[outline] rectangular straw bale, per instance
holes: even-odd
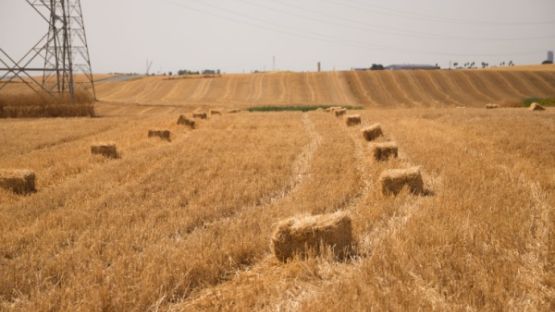
[[[485,105],[486,109],[495,109],[499,108],[499,105],[498,104],[494,104],[490,103]]]
[[[212,109],[210,111],[209,109],[209,114],[212,115],[222,115],[222,112],[220,110]]]
[[[535,102],[531,104],[529,108],[530,111],[544,111],[545,109],[544,107],[539,104]]]
[[[152,130],[149,130],[148,132],[148,136],[149,138],[153,137],[157,137],[164,140],[170,141],[171,133],[169,130],[163,130],[156,129]]]
[[[382,193],[385,195],[396,195],[401,192],[401,191],[406,185],[412,193],[417,194],[423,194],[423,182],[419,166],[406,169],[394,169],[386,170],[380,175],[379,180],[382,186]]]
[[[321,255],[325,248],[331,248],[337,257],[341,258],[347,255],[353,242],[351,219],[347,213],[343,212],[338,212],[331,214],[310,216],[304,217],[295,217],[281,221],[277,226],[273,233],[271,241],[271,247],[273,252],[277,259],[284,262],[296,256],[304,258],[310,255]]]
[[[96,155],[101,155],[105,157],[112,158],[118,158],[118,154],[116,144],[112,142],[107,142],[109,143],[96,143],[92,145],[91,146],[91,154]]]
[[[346,118],[346,125],[349,126],[353,126],[360,125],[361,123],[361,115],[347,115]]]
[[[347,110],[343,108],[338,109],[334,110],[335,115],[336,117],[340,117],[344,116],[347,112]]]
[[[8,170],[0,170],[0,187],[7,190],[11,191],[17,194],[28,194],[36,191],[35,185],[35,181],[36,177],[34,172],[30,170],[24,169],[12,169]]]
[[[398,156],[398,147],[396,143],[394,142],[383,142],[381,143],[374,143],[370,144],[371,152],[372,150],[372,155],[375,160],[381,161],[386,160],[390,158],[397,158]]]
[[[194,120],[190,119],[183,115],[180,115],[177,122],[178,125],[183,125],[188,127],[192,129],[195,129],[196,125],[196,123]]]
[[[383,132],[380,124],[375,124],[361,130],[361,132],[364,138],[368,141],[372,141],[381,136],[383,136]]]
[[[208,114],[205,112],[196,112],[194,113],[193,114],[193,118],[206,119],[208,119]]]

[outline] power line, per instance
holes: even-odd
[[[298,38],[307,39],[329,43],[346,45],[358,48],[369,48],[376,49],[400,51],[423,54],[438,55],[458,57],[471,57],[469,56],[479,57],[510,56],[539,54],[544,52],[532,51],[526,51],[504,54],[481,54],[455,53],[436,51],[427,51],[403,47],[403,48],[387,46],[352,40],[346,40],[342,38],[334,38],[324,34],[313,32],[308,32],[302,33],[297,30],[290,30],[284,29],[279,25],[268,26],[268,21],[263,19],[246,15],[240,12],[217,6],[200,1],[196,1],[195,4],[200,4],[211,9],[208,11],[172,0],[161,0],[167,3],[178,7],[203,14],[212,16],[231,21],[235,23],[244,24],[266,30]],[[219,11],[246,19],[247,20],[243,20],[215,13]]]
[[[341,1],[331,0],[327,0],[327,1],[336,5],[350,7],[359,10],[370,10],[375,11],[377,10],[393,16],[408,18],[418,20],[430,22],[454,24],[473,25],[479,24],[493,26],[512,26],[539,25],[546,25],[555,24],[555,20],[538,21],[530,22],[520,22],[516,21],[506,22],[492,21],[468,19],[462,19],[447,17],[439,17],[434,15],[420,14],[409,11],[405,11],[377,5],[365,2],[363,6],[359,4],[354,4],[353,1],[345,0]]]
[[[369,24],[358,21],[352,19],[348,19],[336,16],[330,16],[326,19],[319,18],[297,13],[299,10],[312,12],[323,16],[328,15],[311,9],[309,10],[301,6],[290,4],[286,4],[282,2],[276,3],[278,4],[296,9],[293,11],[288,11],[281,9],[246,0],[236,0],[249,5],[265,9],[272,12],[280,12],[291,16],[296,16],[302,19],[306,19],[327,24],[332,24],[351,29],[356,29],[364,31],[379,31],[381,35],[385,33],[390,35],[402,37],[415,37],[427,39],[459,40],[478,41],[513,41],[536,40],[555,39],[555,35],[549,36],[533,36],[507,38],[499,37],[470,37],[446,34],[429,33],[403,30],[398,28],[373,26]],[[337,21],[341,20],[351,24],[361,25],[363,27],[350,25],[343,23]]]

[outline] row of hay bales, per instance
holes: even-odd
[[[23,195],[30,194],[36,192],[36,174],[32,170],[26,169],[0,169],[0,188],[10,191],[16,194]],[[90,153],[93,155],[113,159],[121,158],[116,142],[97,142],[90,145]],[[198,124],[197,119],[208,119],[212,116],[217,115],[222,115],[222,111],[213,109],[206,112],[194,112],[191,117],[184,115],[180,115],[177,121],[177,125],[186,127],[192,130],[197,128]],[[157,138],[166,141],[171,142],[171,138],[172,132],[168,129],[148,129],[147,138]]]
[[[280,221],[274,230],[271,240],[271,250],[278,260],[285,262],[295,257],[305,258],[311,256],[318,256],[330,251],[338,260],[347,257],[353,252],[354,238],[352,232],[352,221],[348,212],[340,211],[330,214],[317,215],[302,217],[295,217]],[[422,194],[424,190],[421,172],[419,166],[406,169],[390,169],[383,171],[378,179],[384,196],[397,195],[406,187],[412,194]],[[376,142],[379,138],[384,136],[381,125],[377,123],[361,129],[362,138],[369,144],[373,161],[385,161],[389,159],[398,157],[398,145],[392,141]],[[348,115],[346,109],[339,107],[331,107],[326,110],[344,121],[347,127],[358,126],[362,124],[362,117],[357,114]]]

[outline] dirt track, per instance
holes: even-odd
[[[498,71],[493,70],[419,71],[341,72],[303,73],[284,72],[257,74],[231,74],[213,78],[185,78],[151,77],[131,81],[99,83],[97,87],[98,97],[101,101],[116,103],[131,103],[147,105],[180,105],[221,106],[225,107],[270,104],[319,104],[362,105],[370,107],[436,107],[448,105],[453,106],[480,106],[489,102],[494,102],[504,106],[518,105],[525,97],[546,97],[555,95],[555,71],[530,71],[510,70]]]

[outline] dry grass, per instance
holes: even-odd
[[[555,240],[553,236],[555,196],[555,111],[550,108],[539,114],[527,113],[526,108],[489,110],[482,109],[409,109],[360,111],[364,127],[379,122],[385,135],[376,141],[396,140],[399,157],[371,163],[371,150],[357,127],[347,128],[343,121],[323,112],[297,113],[236,113],[202,121],[194,131],[175,123],[180,112],[168,107],[156,114],[148,107],[109,107],[118,116],[119,109],[139,111],[132,117],[122,117],[22,120],[10,119],[0,120],[0,168],[31,168],[37,175],[37,193],[24,197],[0,189],[0,309],[32,311],[67,310],[141,311],[170,310],[352,310],[552,310],[555,298]],[[270,245],[272,230],[280,220],[302,214],[324,214],[347,211],[352,218],[353,235],[357,242],[355,257],[339,262],[327,255],[281,263],[272,255]],[[404,190],[397,196],[382,196],[378,178],[383,170],[421,166],[425,188],[434,192],[434,196],[415,196]],[[112,161],[90,155],[90,144],[100,141],[115,141],[123,157]],[[172,143],[149,140],[145,133],[154,128],[169,129],[172,133]]]
[[[67,96],[53,96],[46,94],[42,94],[34,93],[29,91],[18,93],[0,93],[0,118],[58,117],[93,116],[95,115],[93,104],[94,100],[89,92],[83,91],[77,91],[73,101]]]
[[[256,106],[324,105],[380,107],[441,107],[452,106],[482,107],[488,103],[497,103],[504,107],[521,105],[523,99],[531,97],[555,97],[555,67],[550,66],[535,70],[512,68],[508,70],[448,70],[426,71],[387,71],[299,73],[287,72],[252,74],[236,74],[224,75],[219,78],[166,80],[162,77],[149,77],[135,81],[98,83],[97,88],[97,95],[102,101],[124,103],[139,103],[145,105],[192,105],[214,108],[234,109],[238,107],[245,108]]]

